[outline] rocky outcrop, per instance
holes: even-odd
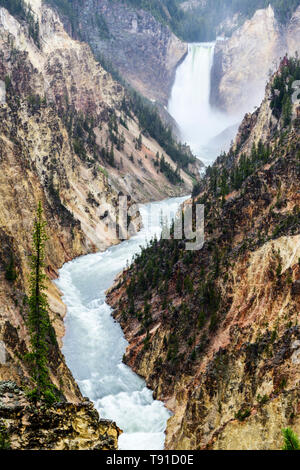
[[[61,402],[51,408],[35,407],[26,398],[26,394],[12,381],[1,381],[0,386],[0,434],[4,432],[9,436],[7,444],[11,450],[115,450],[118,446],[118,438],[121,432],[114,422],[103,420],[99,420],[99,416],[92,403],[88,401],[84,401],[78,404]]]
[[[138,91],[152,101],[157,101],[163,105],[167,105],[177,66],[187,53],[187,44],[183,43],[172,33],[168,27],[163,25],[152,16],[150,12],[134,7],[129,3],[117,1],[113,2],[106,0],[90,0],[83,2],[79,1],[73,2],[74,13],[78,22],[78,29],[74,33],[79,35],[90,44],[95,54],[103,57]],[[67,25],[69,19],[65,18]]]
[[[212,104],[231,114],[241,116],[246,112],[250,111],[262,101],[265,84],[268,79],[270,70],[274,73],[279,63],[279,59],[286,54],[294,55],[299,46],[300,22],[299,24],[300,6],[296,11],[287,26],[280,25],[275,16],[273,8],[269,6],[266,10],[258,10],[251,19],[247,20],[241,27],[234,31],[231,37],[217,42],[215,50],[215,56],[212,77],[211,100]]]
[[[219,158],[208,172],[197,197],[197,202],[205,204],[205,243],[201,251],[190,252],[184,251],[184,243],[173,241],[154,242],[118,280],[108,297],[129,343],[124,361],[145,378],[157,398],[162,399],[173,412],[167,426],[166,449],[208,449],[237,450],[280,449],[283,443],[280,429],[289,426],[300,435],[299,395],[300,366],[299,357],[300,341],[299,318],[300,240],[299,209],[300,205],[299,168],[300,141],[298,120],[287,126],[282,118],[276,118],[270,108],[270,92],[277,94],[273,87],[273,77],[261,107],[252,115],[247,115],[240,128],[236,142],[228,154]],[[159,262],[161,276],[155,277],[155,268]]]

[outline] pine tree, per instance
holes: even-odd
[[[282,432],[284,439],[284,445],[282,449],[283,450],[300,450],[300,441],[298,437],[293,431],[293,430],[289,428],[286,428],[282,430]]]
[[[53,402],[55,398],[51,390],[52,387],[47,366],[48,359],[47,357],[48,349],[46,340],[50,325],[48,311],[49,307],[47,299],[45,282],[46,276],[43,271],[44,266],[45,244],[47,240],[46,229],[46,223],[43,219],[43,211],[41,203],[39,201],[36,218],[34,223],[33,238],[33,253],[31,257],[30,291],[28,325],[31,338],[31,350],[30,357],[32,364],[32,368],[33,378],[36,385],[35,389],[31,392],[31,396],[35,401],[44,400],[49,403]]]
[[[142,135],[140,132],[139,138],[137,140],[137,149],[140,150],[142,149]]]

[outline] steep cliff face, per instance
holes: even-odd
[[[212,72],[212,93],[211,98],[212,104],[230,113],[239,115],[248,111],[259,104],[263,96],[265,84],[268,79],[270,69],[273,73],[279,63],[279,59],[287,53],[293,56],[299,47],[300,22],[299,24],[300,6],[296,11],[288,24],[284,26],[279,23],[275,16],[273,8],[269,6],[266,10],[258,10],[251,19],[246,21],[240,28],[236,29],[230,38],[217,42],[215,52],[214,66]]]
[[[187,52],[187,45],[181,41],[172,33],[168,27],[163,25],[147,11],[135,8],[129,3],[117,1],[113,2],[106,0],[90,0],[83,2],[73,2],[73,12],[76,17],[75,21],[78,25],[79,30],[73,31],[90,44],[96,56],[100,54],[137,90],[149,99],[157,101],[163,105],[167,105],[177,65],[184,57]],[[70,24],[68,20],[65,15],[66,24]]]
[[[174,413],[167,425],[166,449],[278,449],[282,446],[281,428],[289,426],[300,434],[299,406],[300,352],[299,312],[300,308],[300,217],[299,159],[300,153],[299,118],[290,123],[278,112],[276,99],[286,87],[289,66],[296,78],[300,74],[299,62],[282,65],[280,71],[267,87],[266,96],[260,108],[252,115],[247,116],[240,127],[236,142],[228,154],[221,157],[207,173],[195,201],[205,204],[205,244],[201,251],[190,252],[184,251],[184,243],[176,241],[154,241],[122,276],[109,294],[110,302],[130,344],[124,361],[145,378],[157,397],[162,398]],[[161,275],[156,275],[155,267],[159,261]]]
[[[49,281],[55,278],[62,264],[80,255],[104,249],[118,241],[116,234],[107,227],[107,221],[116,219],[114,212],[103,210],[103,203],[117,208],[119,194],[129,195],[128,203],[152,200],[185,193],[192,187],[192,177],[182,170],[180,184],[173,184],[167,176],[157,168],[156,154],[163,155],[174,173],[177,165],[149,134],[140,136],[140,126],[124,90],[95,60],[89,46],[70,38],[56,13],[38,0],[31,0],[30,4],[39,24],[39,47],[31,37],[26,23],[10,15],[4,8],[0,8],[0,80],[5,83],[6,91],[0,105],[0,236],[1,240],[0,259],[0,380],[12,380],[22,387],[30,386],[30,367],[25,358],[30,348],[28,331],[26,326],[29,261],[32,228],[38,201],[42,201],[49,239],[46,252],[46,264],[51,322],[56,334],[49,337],[49,364],[52,381],[67,400],[77,404],[83,398],[64,360],[60,348],[64,332],[63,318],[66,312],[57,288]],[[16,275],[11,277],[7,273],[12,265]],[[138,229],[139,221],[137,216],[133,221]],[[75,417],[76,409],[71,412]]]

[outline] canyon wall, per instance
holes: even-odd
[[[257,10],[254,16],[233,32],[232,37],[217,41],[215,52],[214,66],[212,72],[212,80],[211,101],[213,105],[231,114],[242,115],[260,104],[263,97],[265,85],[270,75],[270,70],[272,74],[278,67],[280,58],[286,54],[293,55],[299,50],[300,28],[300,6],[295,12],[287,26],[280,25],[275,16],[273,8],[269,6],[266,10]]]
[[[281,429],[288,426],[300,435],[300,388],[300,332],[299,323],[300,301],[300,228],[299,224],[300,192],[300,158],[299,121],[293,109],[294,122],[290,123],[276,113],[274,104],[279,93],[274,80],[286,72],[287,65],[281,64],[280,70],[267,87],[264,100],[255,113],[247,115],[241,125],[235,142],[229,153],[220,157],[208,172],[194,201],[205,205],[205,243],[201,251],[186,252],[183,242],[174,240],[155,242],[126,270],[109,293],[108,298],[129,342],[124,361],[144,377],[157,398],[162,399],[173,412],[167,426],[166,449],[194,449],[245,450],[280,449],[283,444]],[[155,277],[155,267],[159,259],[160,275]],[[280,89],[287,90],[284,80]]]

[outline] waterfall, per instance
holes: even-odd
[[[235,118],[227,116],[223,113],[212,108],[210,104],[211,80],[211,71],[214,57],[215,43],[197,43],[188,45],[188,52],[187,56],[180,66],[178,67],[169,103],[168,110],[171,115],[176,121],[181,132],[181,140],[189,144],[194,153],[206,164],[210,164],[218,155],[223,150],[227,150],[234,133],[235,132],[223,132],[236,122]]]

